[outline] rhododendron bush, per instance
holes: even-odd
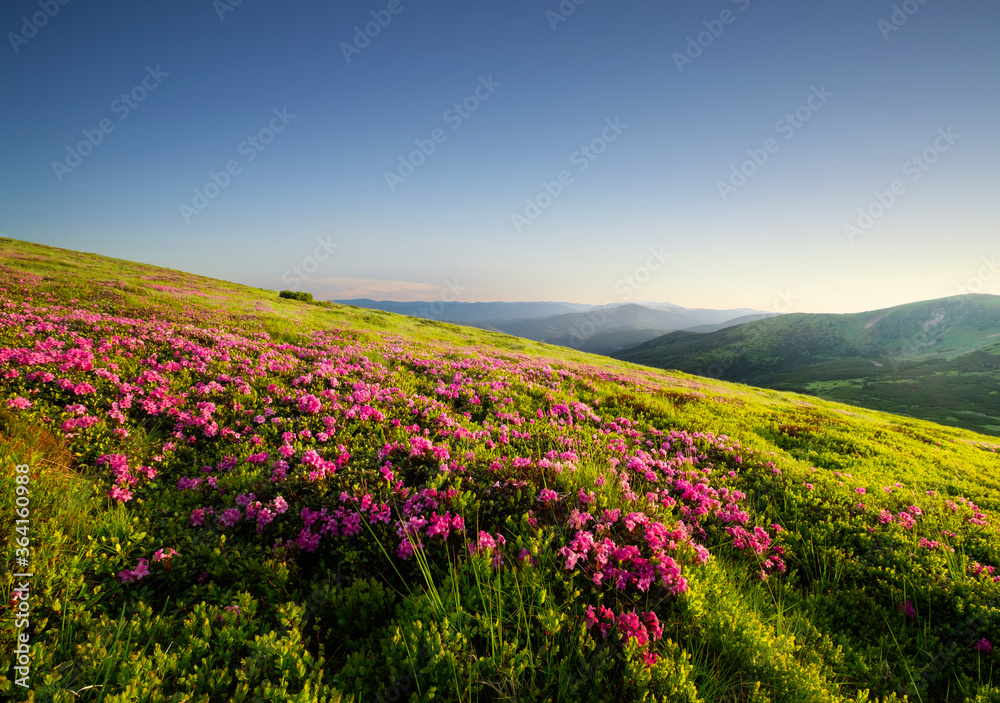
[[[93,489],[95,528],[81,538],[73,563],[77,592],[34,606],[47,616],[46,632],[37,632],[36,666],[48,665],[50,699],[226,700],[518,699],[538,700],[837,700],[920,693],[928,700],[957,680],[971,700],[990,679],[1000,614],[995,492],[979,494],[892,469],[891,462],[864,464],[862,451],[805,441],[779,429],[798,408],[769,409],[719,383],[498,349],[476,340],[464,345],[345,326],[313,329],[282,338],[195,306],[182,319],[60,297],[40,279],[9,268],[0,308],[0,390],[6,421],[51,431],[74,454],[74,469]],[[91,653],[88,631],[111,637],[110,668]],[[994,446],[964,441],[982,466],[997,466]],[[878,669],[899,652],[907,666]]]

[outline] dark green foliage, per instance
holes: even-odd
[[[283,290],[279,294],[279,298],[288,299],[311,303],[313,301],[313,297],[312,293],[300,291]]]

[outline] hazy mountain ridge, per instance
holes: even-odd
[[[724,324],[731,319],[746,316],[746,309],[723,310],[653,307],[636,304],[623,304],[612,307],[603,307],[583,312],[570,313],[531,320],[494,320],[487,322],[491,327],[513,335],[605,355],[624,349],[657,337],[668,331],[708,324]]]
[[[337,303],[471,326],[598,354],[606,355],[629,348],[660,336],[669,331],[687,329],[692,327],[718,329],[762,316],[774,314],[743,308],[727,310],[685,308],[668,303],[627,303],[596,306],[560,302],[486,303],[373,301],[368,299],[332,301]]]

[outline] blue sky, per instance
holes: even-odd
[[[619,300],[667,301],[685,306],[813,312],[854,312],[968,291],[1000,294],[998,166],[1000,162],[1000,5],[965,0],[805,2],[749,0],[685,3],[617,0],[506,2],[405,0],[350,2],[231,0],[136,1],[8,0],[0,10],[0,95],[0,235],[135,260],[268,288],[309,290],[321,298],[367,297],[402,300],[558,300],[599,304]]]

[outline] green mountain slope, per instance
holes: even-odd
[[[669,334],[613,355],[618,358],[650,366],[684,371],[765,387],[802,392],[859,405],[913,416],[1000,435],[1000,296],[968,295],[855,314],[794,314],[753,322],[706,334],[683,332]]]
[[[893,702],[996,703],[1000,689],[1000,441],[974,432],[814,398],[647,368],[495,333],[349,307],[283,300],[269,291],[97,256],[0,239],[0,544],[11,567],[0,573],[0,693],[22,700],[91,702],[250,701],[321,703],[384,701],[681,701],[689,703]],[[16,642],[30,648],[22,672]]]

